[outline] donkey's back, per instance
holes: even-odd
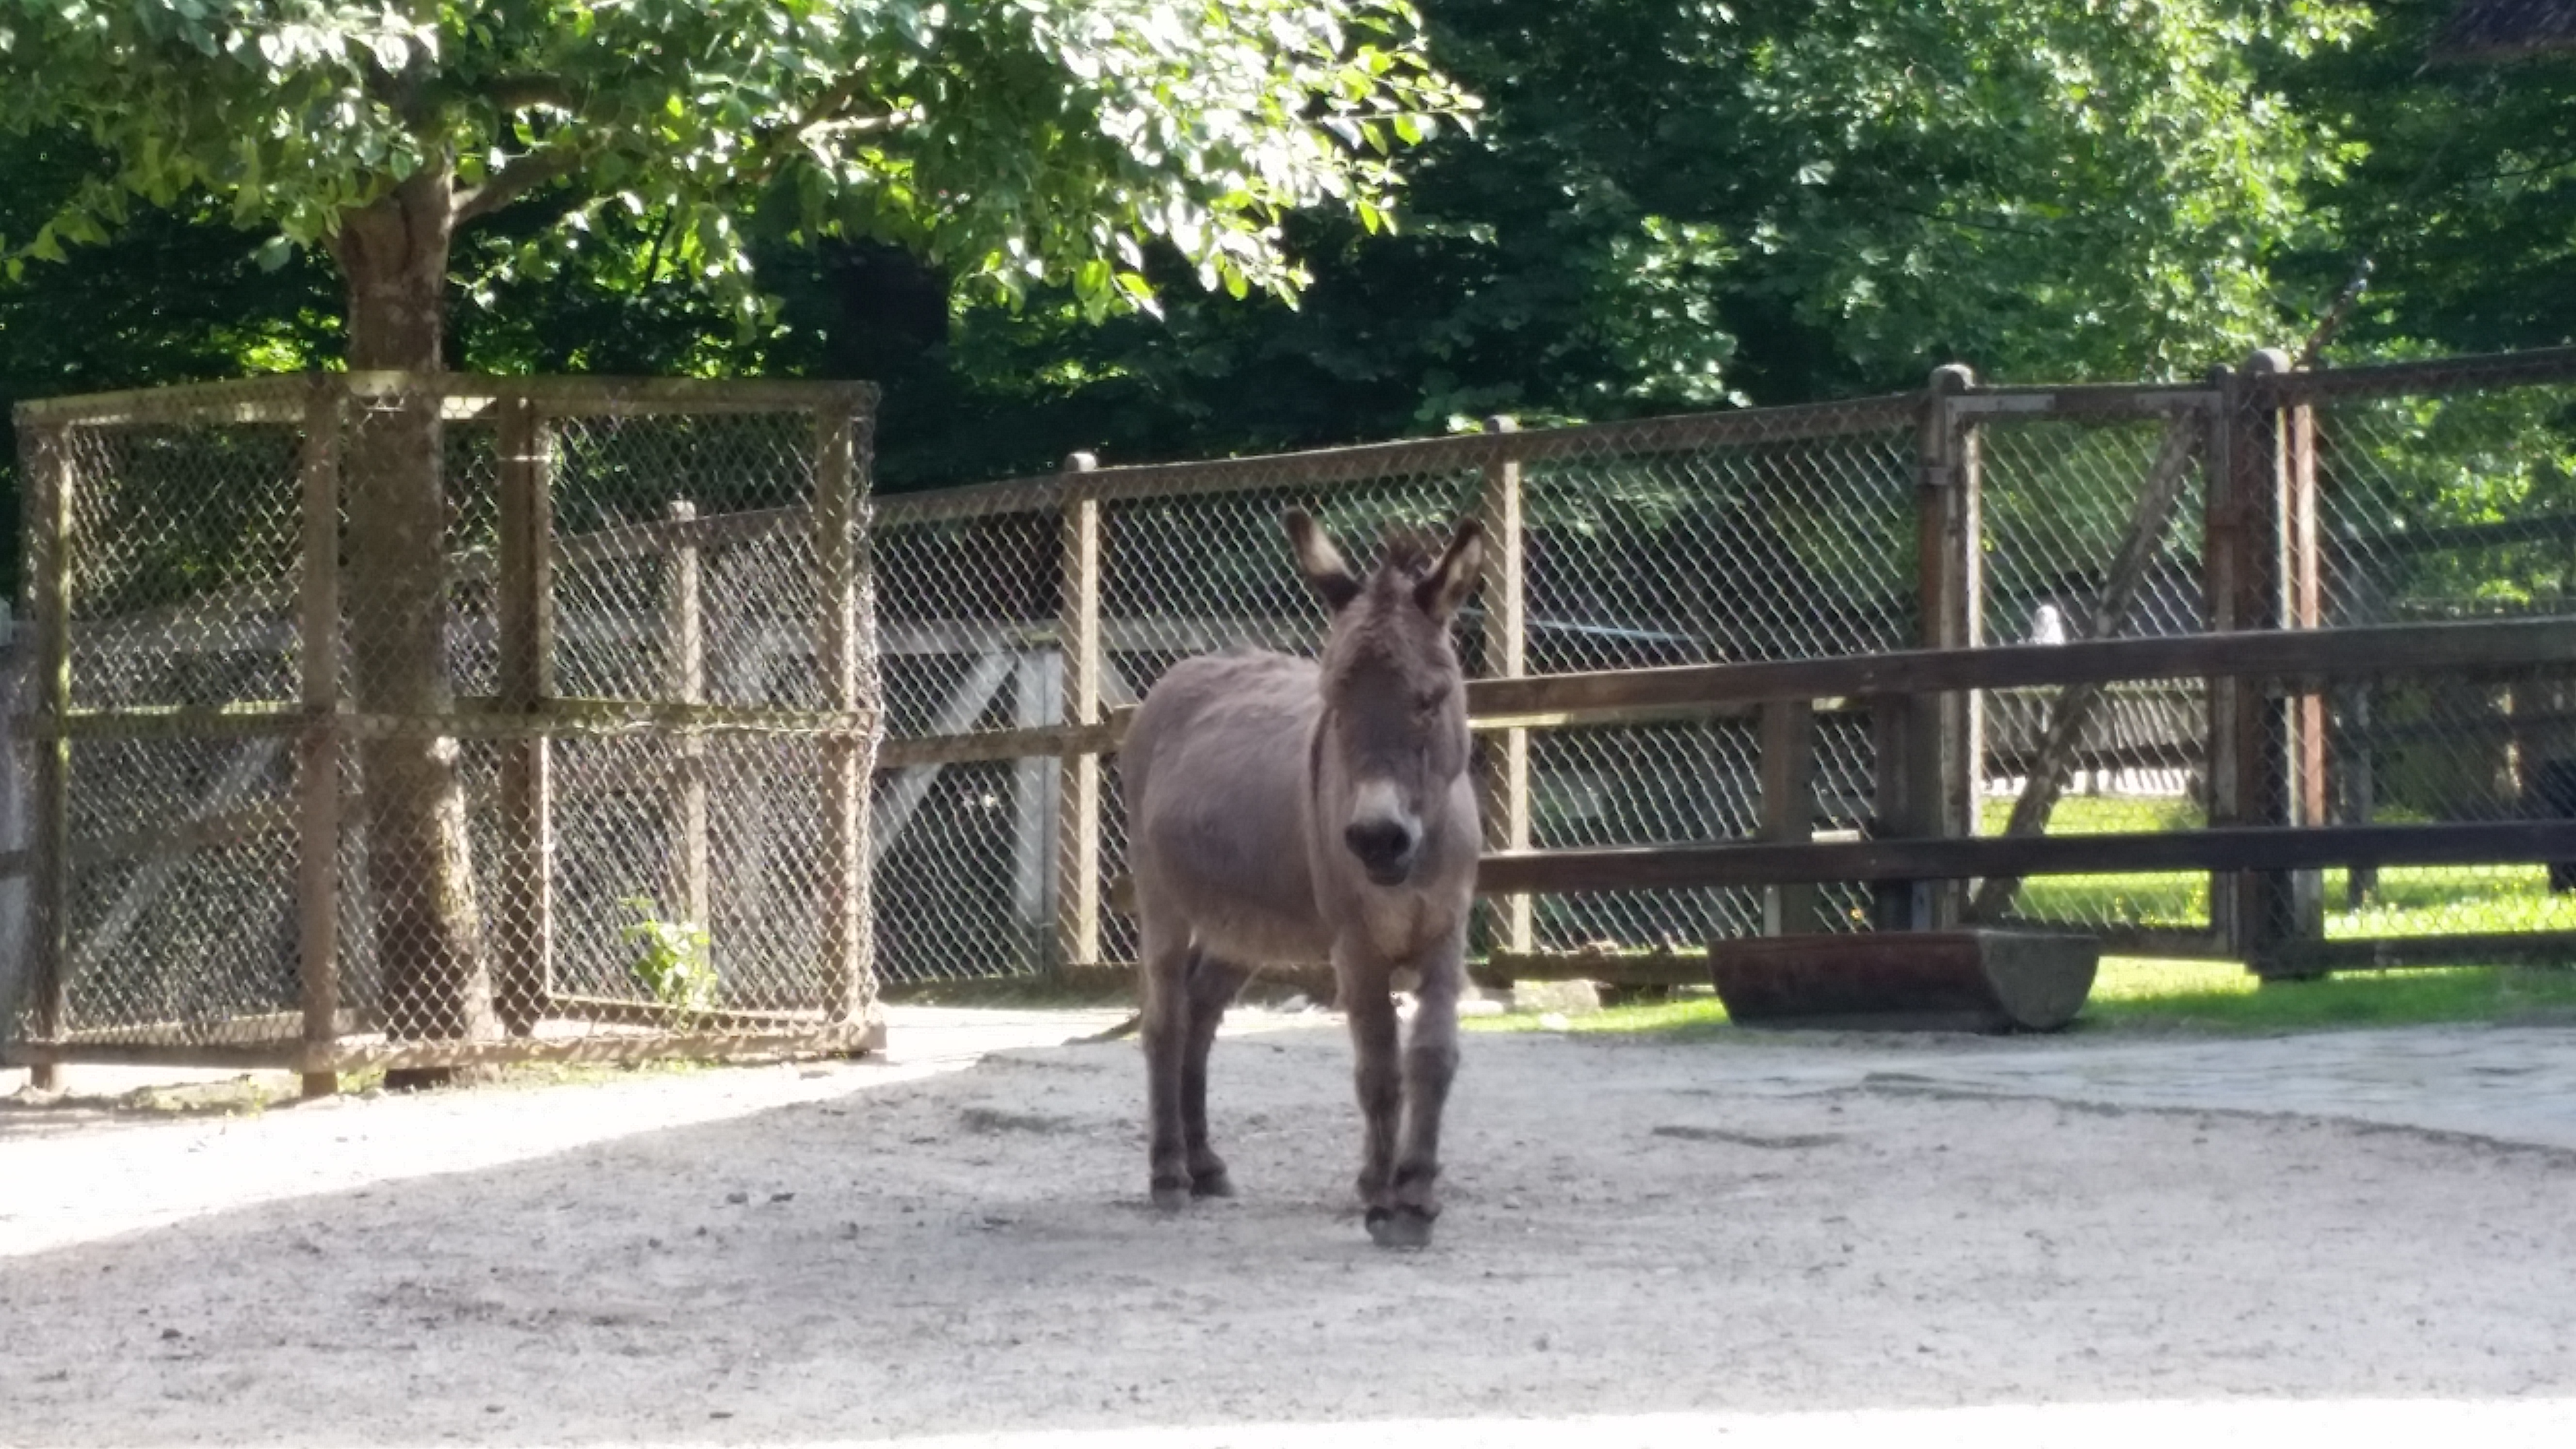
[[[1242,965],[1322,962],[1331,942],[1319,918],[1308,860],[1306,819],[1310,738],[1319,712],[1318,668],[1309,661],[1271,653],[1246,652],[1189,658],[1164,673],[1139,709],[1120,746],[1119,772],[1129,834],[1129,867],[1140,916],[1151,916],[1211,953]]]

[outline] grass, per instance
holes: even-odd
[[[2535,864],[2398,868],[2383,869],[2374,892],[2357,908],[2347,905],[2349,872],[2339,869],[2323,872],[2327,939],[2576,930],[2576,894],[2555,895],[2548,891],[2546,867]],[[2027,919],[2076,922],[2094,926],[2204,928],[2208,919],[2207,877],[2201,873],[2042,877],[2024,883],[2016,913]],[[2076,796],[2061,800],[2051,819],[2050,834],[2141,832],[2198,828],[2203,821],[2198,807],[2179,800]],[[1991,798],[1982,803],[1982,830],[1999,834],[2012,802]]]
[[[2250,1034],[2447,1023],[2576,1023],[2576,971],[2555,968],[2495,967],[2431,968],[2342,975],[2314,981],[2263,983],[2234,964],[2105,957],[2089,1000],[2071,1030],[2078,1035],[2190,1032]],[[1732,1029],[1714,993],[1696,991],[1666,1002],[1617,1007],[1567,1020],[1564,1028],[1577,1033],[1711,1035]],[[1492,1031],[1544,1030],[1541,1017],[1519,1014],[1469,1020],[1470,1029]]]

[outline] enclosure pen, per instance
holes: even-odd
[[[64,1061],[287,1068],[326,1092],[345,1074],[522,1062],[860,1051],[883,1044],[869,927],[866,786],[880,729],[865,530],[873,387],[857,384],[497,379],[360,372],[23,404],[18,415],[30,483],[18,735],[30,785],[25,846],[8,863],[29,885],[17,941],[26,965],[5,1051],[43,1076]]]
[[[874,805],[881,963],[891,983],[1016,976],[1124,977],[1135,943],[1118,911],[1125,827],[1097,785],[1126,712],[1175,659],[1237,645],[1313,651],[1324,625],[1276,543],[1281,512],[1303,506],[1345,539],[1475,514],[1497,544],[1458,632],[1479,733],[1488,849],[1512,865],[1489,873],[1476,969],[1489,982],[1564,976],[1633,984],[1706,982],[1706,941],[1763,934],[1971,926],[2076,931],[2130,953],[2238,957],[2267,974],[2555,953],[2576,939],[2576,867],[2553,821],[2575,817],[2576,349],[2295,372],[2277,352],[2177,385],[1989,386],[1950,366],[1913,394],[1528,431],[1497,418],[1472,434],[1273,456],[1110,468],[1080,457],[1057,474],[883,500],[873,536],[889,731]],[[1567,851],[1706,862],[1753,843],[1789,868],[1674,866],[1645,881],[1547,889],[1539,861]],[[1713,697],[1686,669],[1802,668],[1827,667],[1812,691]],[[1574,709],[1584,679],[1664,670],[1669,682]],[[1896,662],[2031,642],[1990,669]],[[2277,848],[2227,831],[2362,829]],[[2182,653],[2089,655],[2131,641]],[[2062,851],[2090,833],[2139,842]],[[2416,826],[2450,843],[2418,860]]]

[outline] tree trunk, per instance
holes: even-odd
[[[361,740],[368,882],[385,1028],[392,1040],[455,1041],[496,1039],[500,1034],[484,952],[456,740],[423,734]],[[447,635],[445,501],[438,397],[423,391],[367,400],[351,410],[345,477],[348,637],[355,707],[367,715],[415,717],[447,713],[453,703]],[[452,173],[434,162],[386,199],[345,217],[334,247],[348,289],[350,370],[434,374],[442,369],[446,271],[452,227]],[[464,1076],[455,1068],[389,1072],[388,1088],[438,1085]]]

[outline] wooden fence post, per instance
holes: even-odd
[[[67,426],[55,425],[35,431],[27,453],[34,465],[29,500],[32,584],[33,705],[41,724],[32,743],[28,844],[30,869],[27,902],[30,1024],[35,1040],[59,1044],[69,1026],[70,744],[67,729],[72,700],[69,627],[71,603],[73,466]],[[30,1085],[43,1091],[60,1087],[60,1067],[48,1061],[30,1067]]]
[[[1480,596],[1484,614],[1483,671],[1487,677],[1516,678],[1526,673],[1525,509],[1521,462],[1510,453],[1498,451],[1485,463],[1482,516],[1488,534]],[[1513,728],[1488,736],[1488,759],[1482,803],[1488,849],[1523,850],[1531,845],[1529,736],[1525,729]],[[1497,929],[1492,951],[1525,954],[1535,950],[1534,897],[1517,893],[1496,899]],[[1495,416],[1487,421],[1488,432],[1499,435],[1517,432],[1516,419]]]
[[[531,399],[505,398],[498,409],[499,501],[496,571],[498,678],[503,709],[534,726],[556,690],[554,648],[551,425]],[[506,741],[499,764],[500,826],[504,839],[498,937],[504,944],[496,970],[496,1010],[511,1037],[529,1037],[549,1007],[553,983],[551,739],[541,733]]]
[[[2288,372],[2287,354],[2268,348],[2252,354],[2241,369],[2223,379],[2221,412],[2225,427],[2224,468],[2213,472],[2209,574],[2214,628],[2259,631],[2296,626],[2316,568],[2314,529],[2299,522],[2314,519],[2313,468],[2302,464],[2307,434],[2296,410],[2256,403],[2255,380]],[[2212,682],[2211,825],[2282,825],[2302,823],[2300,709],[2251,682]],[[2283,946],[2321,926],[2322,903],[2314,872],[2251,871],[2212,881],[2212,911],[2229,949],[2260,974],[2269,974]]]
[[[1979,641],[1982,591],[1979,455],[1971,429],[1950,402],[1975,388],[1974,373],[1962,364],[1935,368],[1925,392],[1919,441],[1916,497],[1919,645],[1926,648],[1969,648]],[[1979,775],[1976,691],[1958,691],[1899,702],[1883,700],[1875,711],[1880,749],[1897,751],[1896,759],[1883,758],[1878,774],[1882,793],[1902,773],[1901,803],[1881,798],[1881,820],[1897,834],[1914,837],[1957,837],[1975,834]],[[1961,916],[1965,882],[1903,882],[1881,890],[1879,928],[1929,929],[1955,924]]]
[[[1814,809],[1814,727],[1812,705],[1806,700],[1763,705],[1760,715],[1761,812],[1760,839],[1774,843],[1805,843],[1812,840]],[[1767,936],[1803,934],[1816,930],[1817,890],[1812,882],[1765,887],[1763,932]]]
[[[701,551],[688,527],[698,516],[693,501],[674,500],[666,511],[673,528],[672,545],[663,559],[664,632],[669,653],[666,687],[673,699],[687,706],[705,703],[706,688],[704,609]],[[673,907],[681,920],[703,929],[710,925],[710,824],[704,736],[691,729],[679,740],[675,762],[676,812],[672,883]]]
[[[339,1089],[332,1057],[337,1048],[340,995],[338,936],[342,781],[339,712],[341,675],[340,532],[340,475],[345,393],[337,375],[316,378],[305,411],[301,474],[302,519],[300,605],[301,700],[309,718],[301,734],[298,764],[298,960],[302,1033],[301,1092],[306,1097],[330,1096]]]
[[[854,722],[862,704],[861,631],[871,628],[872,598],[859,511],[861,430],[871,425],[867,411],[845,399],[825,406],[817,415],[815,443],[815,546],[821,589],[818,650],[824,706]],[[877,1010],[873,957],[868,805],[863,740],[845,731],[823,741],[824,855],[823,1007],[833,1023],[873,1025]]]
[[[1078,479],[1098,466],[1094,454],[1074,453],[1065,460],[1059,635],[1064,724],[1086,728],[1102,722],[1101,538],[1099,501]],[[1059,855],[1061,878],[1056,904],[1056,965],[1097,965],[1101,956],[1101,758],[1086,748],[1066,753],[1061,760],[1059,788]]]
[[[2286,627],[2311,631],[2324,626],[2322,527],[2314,408],[2303,400],[2284,410],[2281,521]],[[2333,813],[2328,796],[2326,696],[2313,690],[2285,701],[2286,823],[2311,826],[2331,824]],[[2324,933],[2323,874],[2318,870],[2287,873],[2282,886],[2287,917],[2283,924],[2287,937],[2295,941],[2320,940]]]

